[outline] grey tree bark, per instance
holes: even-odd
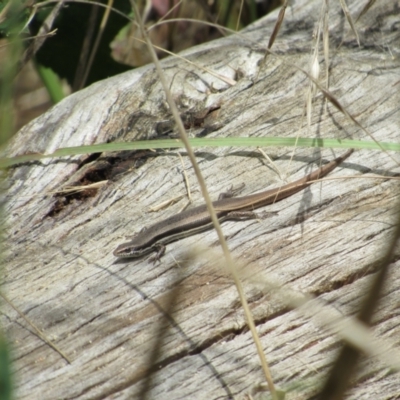
[[[162,261],[154,266],[141,258],[117,263],[111,252],[131,234],[182,209],[187,204],[183,167],[196,204],[203,202],[194,174],[183,150],[151,152],[107,153],[97,157],[85,155],[20,164],[10,170],[7,197],[8,251],[4,270],[3,291],[72,361],[71,365],[41,340],[15,311],[4,304],[0,323],[12,342],[18,399],[125,399],[137,397],[144,384],[154,347],[159,346],[148,391],[148,398],[243,398],[247,395],[260,396],[259,383],[265,381],[233,282],[221,264],[222,254],[212,230],[169,245]],[[398,155],[374,150],[359,150],[322,182],[266,209],[277,214],[261,221],[227,222],[222,225],[232,254],[239,264],[247,296],[276,386],[287,391],[287,398],[306,399],[315,394],[328,372],[342,339],[308,306],[301,311],[291,309],[286,303],[288,290],[317,296],[325,315],[354,315],[375,272],[391,233],[399,186],[396,180],[372,179],[377,175],[395,176],[399,174]],[[314,101],[311,129],[305,128],[304,107],[309,81],[296,67],[309,69],[315,29],[318,24],[321,1],[295,1],[287,10],[282,29],[272,50],[280,57],[269,55],[264,66],[260,65],[277,16],[277,11],[235,35],[199,46],[180,54],[195,64],[171,57],[161,62],[191,136],[202,133],[214,137],[303,136],[317,138],[371,139],[344,115],[318,95]],[[9,155],[37,152],[49,153],[63,147],[151,137],[165,131],[171,119],[159,81],[152,64],[99,83],[69,97],[23,128],[9,146]],[[379,1],[356,23],[361,45],[357,44],[338,2],[330,2],[330,91],[353,116],[381,142],[398,142],[400,122],[399,1]],[[253,148],[195,149],[198,160],[213,198],[230,186],[245,182],[244,195],[282,184],[273,167]],[[399,372],[389,373],[389,363],[382,357],[364,357],[348,393],[349,398],[370,399],[400,398]],[[392,355],[398,354],[399,296],[400,276],[398,260],[394,260],[372,331],[377,339],[394,344]],[[288,181],[299,178],[344,150],[297,149],[291,162],[292,148],[264,148]],[[102,185],[70,196],[56,192],[75,182],[84,185],[100,181]],[[367,2],[358,0],[349,4],[352,17],[358,16]],[[179,289],[171,316],[167,314],[168,302],[174,287]],[[177,197],[178,202],[156,213],[149,209]],[[198,257],[186,263],[189,250],[200,248]],[[232,85],[206,71],[204,67],[237,83]],[[283,294],[271,288],[271,282],[285,287]],[[320,55],[322,83],[326,60]]]

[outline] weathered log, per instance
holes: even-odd
[[[150,207],[187,193],[177,150],[151,154],[140,152],[78,156],[21,164],[10,169],[7,196],[8,249],[2,290],[72,361],[71,365],[40,339],[12,309],[3,305],[1,323],[14,348],[14,363],[18,399],[135,399],[145,381],[151,353],[158,340],[162,340],[148,398],[239,398],[253,391],[264,378],[233,282],[218,262],[223,257],[213,230],[168,245],[167,253],[155,267],[143,259],[116,262],[111,251],[128,236],[154,222],[178,212],[187,202],[183,199],[163,211],[149,212]],[[341,339],[315,320],[289,308],[281,297],[266,287],[269,281],[315,296],[344,315],[354,315],[375,272],[391,232],[398,187],[397,181],[365,179],[377,175],[394,175],[400,168],[388,154],[374,150],[359,150],[331,174],[331,178],[266,209],[279,213],[263,221],[225,222],[222,227],[232,254],[246,273],[245,290],[276,385],[288,392],[288,398],[310,398],[325,379]],[[313,104],[312,128],[308,131],[302,118],[309,79],[295,67],[309,69],[314,30],[319,19],[320,1],[304,0],[287,9],[285,20],[277,40],[265,65],[260,67],[278,12],[253,24],[240,33],[182,52],[194,65],[173,57],[161,62],[191,135],[200,133],[215,137],[303,136],[307,137],[369,139],[364,132],[333,106],[319,94]],[[49,153],[61,147],[145,138],[161,132],[171,119],[159,80],[152,64],[98,83],[67,98],[19,131],[9,148],[10,155],[38,152]],[[356,24],[361,44],[359,48],[337,1],[330,3],[330,92],[380,142],[398,142],[400,124],[399,1],[378,1]],[[275,171],[255,149],[218,149],[196,149],[198,160],[213,198],[230,186],[246,182],[244,195],[282,184]],[[387,374],[388,366],[380,359],[365,358],[357,373],[348,397],[360,399],[399,398],[399,373]],[[398,342],[400,272],[398,260],[393,266],[372,330],[378,338]],[[290,181],[298,178],[345,150],[297,149],[291,163],[291,148],[268,148],[268,153]],[[73,195],[54,193],[72,183],[86,184],[106,180],[105,185]],[[183,157],[195,205],[203,201],[190,163]],[[203,254],[184,268],[187,250],[201,243]],[[165,315],[170,292],[180,287],[172,316]],[[233,86],[199,68],[205,67],[238,82]],[[355,17],[360,13],[366,1],[352,1],[350,13]],[[324,83],[325,60],[320,55],[322,78]]]

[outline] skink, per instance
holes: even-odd
[[[165,245],[172,242],[191,235],[210,229],[213,225],[209,214],[206,205],[201,205],[182,212],[156,223],[148,228],[141,231],[130,241],[120,245],[115,249],[113,253],[116,257],[123,258],[131,258],[140,257],[155,251],[158,253],[151,259],[154,261],[158,260],[165,252]],[[290,196],[295,193],[300,191],[312,184],[312,182],[325,176],[352,154],[354,150],[351,149],[343,155],[339,157],[306,176],[294,182],[272,189],[242,197],[226,198],[216,201],[212,203],[218,218],[220,222],[230,219],[242,220],[245,219],[255,218],[255,214],[250,211],[278,201]]]

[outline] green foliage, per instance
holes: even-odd
[[[73,85],[75,76],[83,49],[86,43],[88,30],[93,29],[89,49],[91,48],[98,32],[102,17],[106,9],[92,4],[74,3],[69,3],[66,7],[62,8],[53,25],[52,29],[57,29],[56,35],[47,39],[36,55],[37,62],[44,66],[53,70],[60,78],[66,78],[70,85]],[[126,18],[112,11],[107,21],[90,73],[86,82],[86,87],[92,83],[126,71],[132,68],[115,62],[111,56],[110,43],[119,31],[127,22]],[[31,35],[36,34],[51,10],[44,10],[36,14],[30,25]],[[130,4],[128,0],[116,0],[112,7],[126,14],[130,13]],[[99,3],[107,4],[103,0]]]
[[[8,400],[12,398],[12,387],[11,376],[9,346],[1,334],[0,336],[0,400]]]
[[[28,9],[21,0],[11,0],[7,2],[0,2],[0,38],[8,37],[25,32],[26,34],[28,31],[26,25],[28,21],[30,13],[29,7]]]

